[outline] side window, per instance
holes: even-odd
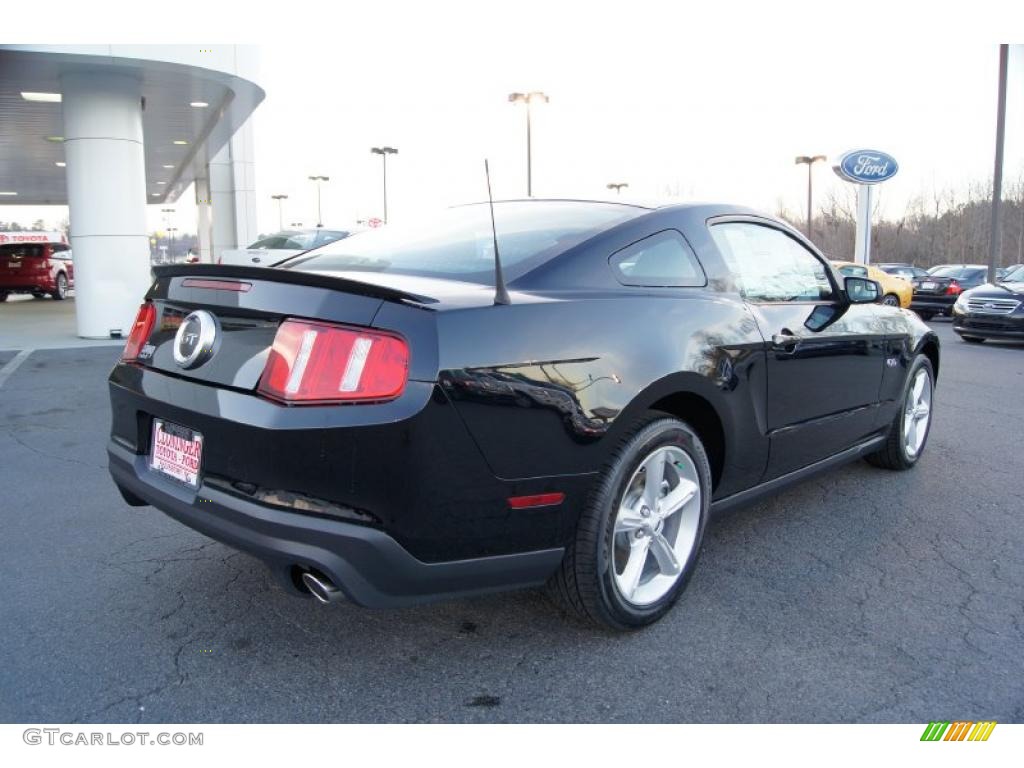
[[[744,298],[756,302],[814,301],[830,300],[834,298],[834,290],[825,265],[804,246],[782,231],[766,225],[746,222],[727,222],[712,225],[710,231]]]
[[[654,287],[682,287],[706,285],[706,277],[696,257],[680,233],[674,230],[665,230],[630,245],[613,254],[609,260],[617,278],[623,285]]]
[[[843,275],[849,277],[869,277],[867,267],[852,265],[844,265],[837,270]]]

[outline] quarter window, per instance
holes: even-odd
[[[702,286],[706,284],[706,278],[696,257],[680,233],[674,230],[665,230],[630,245],[614,254],[610,259],[618,280],[625,285],[655,287]]]
[[[714,225],[709,228],[721,254],[734,277],[741,295],[749,301],[764,302],[808,301],[833,300],[834,290],[825,266],[814,254],[796,240],[780,230],[769,226],[746,222],[728,222]]]

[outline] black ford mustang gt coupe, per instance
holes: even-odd
[[[566,609],[605,626],[622,629],[653,623],[673,605],[693,572],[708,515],[860,456],[889,469],[909,469],[919,460],[928,436],[940,348],[937,338],[913,313],[876,303],[879,285],[864,278],[841,278],[809,242],[783,222],[731,205],[680,205],[659,208],[564,200],[496,202],[493,224],[487,204],[453,208],[422,226],[368,231],[269,267],[190,265],[158,266],[122,356],[110,376],[112,415],[109,472],[129,504],[154,506],[187,525],[265,560],[289,590],[328,601],[343,595],[363,606],[388,606],[543,584]],[[496,291],[495,242],[508,291]]]

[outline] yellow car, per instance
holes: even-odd
[[[866,277],[881,284],[882,288],[882,294],[881,303],[888,305],[909,308],[912,300],[913,288],[910,282],[900,277],[893,275],[873,266],[841,261],[833,261],[832,263],[843,276]]]

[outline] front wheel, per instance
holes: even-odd
[[[710,505],[711,473],[707,455],[698,435],[682,421],[652,413],[652,421],[641,427],[618,448],[591,494],[560,567],[548,584],[549,594],[566,610],[597,624],[617,630],[637,629],[657,621],[673,606],[694,571]]]
[[[881,449],[865,457],[868,462],[879,467],[895,470],[906,470],[914,466],[923,452],[930,431],[934,386],[934,375],[931,363],[926,355],[920,353],[911,365],[904,388],[902,404],[891,424],[887,440]]]

